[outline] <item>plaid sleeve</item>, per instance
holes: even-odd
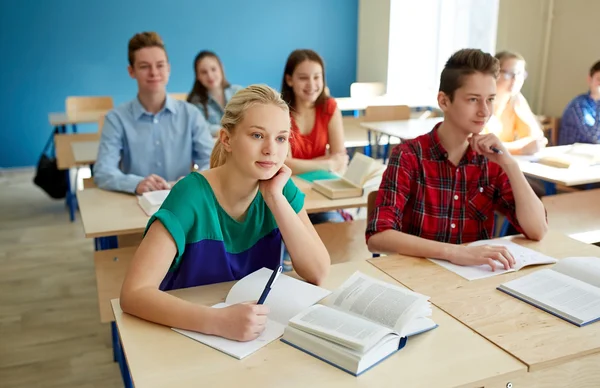
[[[396,146],[390,157],[387,169],[385,170],[377,196],[374,209],[368,216],[368,220],[366,232],[366,241],[375,234],[391,229],[400,231],[402,228],[402,218],[404,208],[410,196],[410,184],[411,180],[410,171],[417,171],[414,155],[406,152],[402,146]]]
[[[497,184],[496,188],[497,192],[495,204],[495,210],[506,216],[509,222],[516,228],[518,232],[522,234],[527,238],[529,238],[519,224],[516,214],[516,206],[513,191],[508,178],[508,177],[502,169],[497,180]],[[547,212],[546,214],[546,221],[547,219]]]

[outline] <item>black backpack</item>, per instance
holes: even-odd
[[[39,159],[35,176],[33,182],[47,193],[51,198],[58,199],[66,198],[67,188],[67,184],[68,170],[59,170],[57,166],[54,143],[54,135],[59,133],[57,129],[52,132],[45,146]]]

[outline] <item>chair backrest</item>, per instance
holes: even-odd
[[[84,178],[83,181],[83,189],[97,188],[95,187],[97,187],[94,181],[94,178],[92,177],[88,178]]]
[[[365,111],[365,121],[385,121],[402,120],[406,120],[410,119],[411,113],[410,107],[405,105],[393,105],[389,106],[368,106]]]
[[[101,135],[105,120],[105,115],[102,115],[98,120],[98,133],[99,135],[100,133]]]
[[[66,100],[66,112],[69,113],[81,112],[96,111],[111,110],[114,106],[113,99],[109,96],[69,96]]]
[[[188,96],[188,93],[169,93],[169,96],[177,100],[186,101]]]
[[[369,217],[372,211],[373,211],[375,207],[375,203],[377,196],[378,192],[377,190],[369,193],[367,199],[367,217]]]
[[[541,125],[545,136],[549,142],[548,146],[554,146],[558,145],[558,139],[559,127],[560,119],[556,117],[540,116],[536,116]]]
[[[70,143],[81,141],[99,141],[99,133],[79,133],[77,134],[58,134],[54,135],[55,151],[58,169],[63,170],[79,166],[75,161],[75,157]]]
[[[378,82],[356,82],[351,84],[350,91],[350,97],[356,97],[360,98],[371,97],[375,97],[384,95],[386,91],[386,87],[384,83]]]

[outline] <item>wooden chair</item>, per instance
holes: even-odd
[[[188,93],[169,93],[169,96],[177,100],[186,101],[188,96]]]
[[[66,100],[66,110],[67,114],[70,114],[79,112],[102,111],[107,111],[113,108],[114,106],[112,97],[108,96],[69,96]]]
[[[543,116],[537,116],[539,122],[542,127],[545,136],[548,140],[548,146],[554,146],[558,145],[558,136],[559,132],[560,118],[555,117]]]
[[[368,106],[365,111],[365,121],[384,121],[407,120],[411,118],[411,110],[409,106],[403,105],[393,105],[389,106]],[[379,146],[379,137],[377,134],[375,137],[377,149],[376,155],[380,158],[382,158],[385,164],[389,151],[390,137],[387,135],[387,141],[383,148],[382,153]],[[370,140],[370,130],[369,132],[369,142]]]

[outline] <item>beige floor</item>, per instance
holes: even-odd
[[[63,201],[52,200],[32,184],[32,172],[3,172],[0,178],[0,386],[4,388],[23,387],[122,387],[118,365],[113,363],[109,324],[100,324],[97,306],[96,288],[92,258],[93,242],[84,238],[80,222],[70,223]]]

